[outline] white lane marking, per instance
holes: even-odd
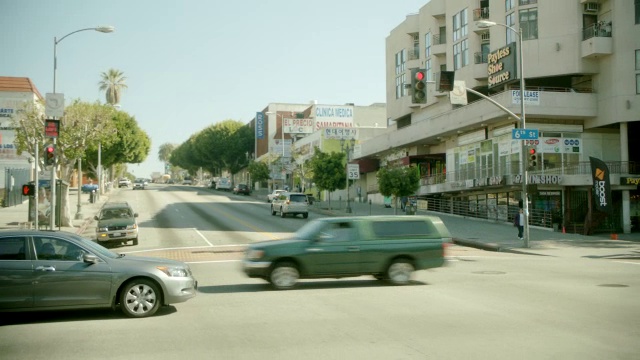
[[[184,263],[191,264],[199,264],[216,263],[221,263],[236,262],[240,262],[243,260],[217,260],[213,261],[188,261]]]
[[[616,263],[629,264],[636,265],[640,265],[640,262],[636,262],[620,261],[612,261]]]
[[[213,247],[213,243],[212,245],[203,234],[196,228],[191,228],[210,246],[211,247]]]
[[[158,248],[142,250],[129,251],[125,252],[121,252],[119,253],[128,254],[138,253],[151,252],[159,251],[178,250],[197,249],[210,248],[214,248],[219,247],[217,248],[226,247],[245,247],[249,245],[237,244],[230,244],[228,245],[220,245],[200,246],[182,247],[162,248]]]

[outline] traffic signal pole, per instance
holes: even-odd
[[[50,230],[54,230],[54,226],[56,218],[56,206],[55,208],[56,200],[56,164],[57,160],[55,154],[56,142],[57,138],[52,138],[54,151],[53,165],[51,165],[51,185],[50,183],[51,191],[50,190],[51,197],[50,204],[51,208],[50,215]]]

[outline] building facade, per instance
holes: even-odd
[[[584,233],[637,231],[640,214],[640,194],[637,189],[640,176],[640,147],[635,140],[640,134],[640,2],[619,0],[584,1],[524,0],[432,0],[391,31],[386,41],[387,116],[391,122],[388,133],[361,144],[358,159],[378,159],[380,166],[393,165],[415,166],[422,174],[419,197],[425,200],[421,205],[437,210],[507,222],[523,202],[521,160],[521,151],[536,151],[537,161],[526,164],[528,202],[533,225]],[[590,157],[604,161],[610,173],[613,211],[604,214],[595,209]],[[512,116],[483,97],[466,92],[466,105],[451,105],[452,93],[436,91],[435,83],[440,71],[455,71],[455,81],[463,80],[465,87],[488,97],[517,116]],[[523,143],[513,139],[512,130],[520,127],[520,62],[524,69],[525,89],[524,93],[526,128],[539,130],[538,138]],[[411,103],[411,69],[426,69],[428,84],[425,104]],[[480,20],[495,22],[499,26],[481,27]]]
[[[17,149],[14,143],[16,135],[16,128],[12,118],[23,109],[26,103],[33,103],[44,100],[42,96],[29,78],[19,77],[0,77],[0,186],[4,192],[4,196],[8,199],[11,195],[20,194],[16,201],[22,203],[21,190],[22,183],[26,183],[32,179],[32,173],[35,166],[34,160],[29,153],[18,154]]]
[[[312,184],[304,175],[304,162],[312,157],[316,147],[326,152],[339,152],[344,150],[340,142],[354,140],[349,152],[354,158],[359,152],[359,143],[387,129],[387,113],[385,104],[375,103],[368,106],[360,106],[353,104],[335,105],[319,104],[315,101],[309,104],[296,104],[272,103],[256,114],[249,124],[253,128],[256,135],[255,148],[256,160],[269,163],[272,182],[267,185],[271,188],[280,187],[312,189]],[[366,188],[366,177],[355,187]],[[362,166],[364,171],[369,171],[366,166],[368,162],[364,160]],[[336,196],[344,196],[341,192]]]

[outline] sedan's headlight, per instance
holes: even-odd
[[[264,250],[250,249],[248,249],[246,253],[246,258],[249,260],[256,260],[261,259],[264,255]]]
[[[182,267],[159,266],[158,266],[157,269],[161,271],[170,277],[188,277],[188,271],[186,268]]]

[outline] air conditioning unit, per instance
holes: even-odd
[[[588,2],[584,4],[584,12],[598,12],[599,10],[599,4],[594,2]]]

